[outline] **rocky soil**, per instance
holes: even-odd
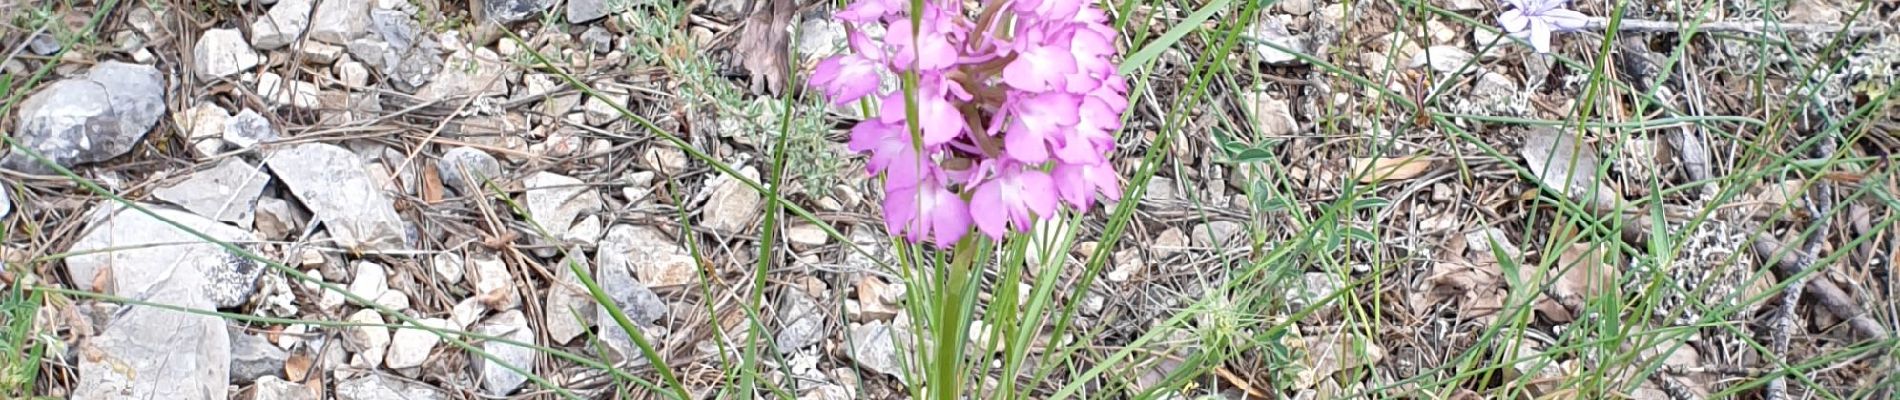
[[[0,160],[0,217],[6,222],[4,283],[72,289],[40,307],[36,340],[50,345],[39,387],[46,396],[81,398],[414,400],[551,396],[550,385],[586,398],[612,398],[621,389],[598,361],[644,377],[653,371],[609,310],[623,313],[691,388],[711,388],[722,382],[733,338],[745,336],[748,299],[763,292],[774,379],[799,382],[800,399],[900,398],[898,353],[911,326],[878,212],[879,196],[841,142],[841,125],[855,110],[802,110],[783,199],[817,216],[820,224],[787,215],[761,287],[754,287],[767,200],[752,184],[771,175],[770,152],[790,89],[760,65],[805,71],[817,58],[843,50],[843,29],[819,6],[772,10],[774,3],[706,0],[678,21],[655,21],[654,3],[616,0],[475,0],[466,5],[430,0],[206,0],[0,6],[10,15],[34,15],[58,29],[8,30],[4,72],[16,90],[44,71],[1,123],[14,145]],[[1506,286],[1494,256],[1536,257],[1546,232],[1525,219],[1539,185],[1481,153],[1480,142],[1514,157],[1537,133],[1471,118],[1454,121],[1483,140],[1406,128],[1414,116],[1370,109],[1382,97],[1284,50],[1313,54],[1411,97],[1433,82],[1447,82],[1438,113],[1560,120],[1582,87],[1581,72],[1516,46],[1492,46],[1498,33],[1450,21],[1403,22],[1389,3],[1354,9],[1328,1],[1287,0],[1264,12],[1237,56],[1259,83],[1217,85],[1209,108],[1186,118],[1201,132],[1226,131],[1248,146],[1272,144],[1291,207],[1268,207],[1248,178],[1263,173],[1229,163],[1215,134],[1180,136],[1165,171],[1147,183],[1136,218],[1084,300],[1079,325],[1116,347],[1208,292],[1230,269],[1305,225],[1294,214],[1320,215],[1303,205],[1331,200],[1366,167],[1386,172],[1388,209],[1349,216],[1363,227],[1390,225],[1385,248],[1348,247],[1349,273],[1318,265],[1290,272],[1289,309],[1304,308],[1344,285],[1340,276],[1386,276],[1389,287],[1357,287],[1360,294],[1386,293],[1394,315],[1370,360],[1308,359],[1293,392],[1333,394],[1359,383],[1330,381],[1333,373],[1374,364],[1396,377],[1463,350],[1474,327],[1491,323]],[[1894,82],[1900,39],[1882,35],[1843,55],[1859,75],[1824,82],[1829,107],[1852,108],[1862,82]],[[1669,138],[1652,135],[1603,156],[1620,177],[1651,173],[1683,182],[1680,162],[1653,165]],[[1702,113],[1764,118],[1741,73],[1708,75]],[[1175,102],[1199,49],[1163,53],[1149,95]],[[1145,106],[1130,124],[1124,168],[1131,175],[1166,119],[1160,106]],[[1338,305],[1302,321],[1312,350],[1367,339],[1337,327]],[[1737,15],[1839,20],[1847,4],[1798,0],[1795,10],[1730,10]],[[1097,246],[1102,216],[1094,215],[1061,273],[1073,277]],[[1551,302],[1535,328],[1553,332],[1583,311],[1577,302]],[[1690,67],[1716,69],[1745,63],[1735,46],[1714,45]],[[1431,2],[1451,13],[1490,22],[1497,4],[1455,0]],[[1884,293],[1845,277],[1873,277],[1873,267],[1842,267],[1833,279],[1862,299]],[[1743,238],[1706,234],[1704,260],[1738,254]],[[1559,41],[1573,57],[1600,48],[1601,39],[1579,36]],[[1281,377],[1257,368],[1213,382],[1269,382]],[[1793,202],[1766,186],[1748,189],[1749,202]],[[1818,328],[1801,342],[1820,349],[1845,334]],[[752,25],[797,32],[749,43]],[[745,51],[771,42],[797,49],[794,57]],[[1892,210],[1853,202],[1843,206],[1876,220]],[[1647,179],[1605,185],[1634,199]],[[1892,262],[1892,244],[1853,256]],[[1383,152],[1428,156],[1373,155],[1367,142],[1402,143]],[[1761,95],[1781,99],[1793,88],[1778,80]],[[1586,0],[1575,7],[1601,16],[1605,3]],[[1175,16],[1154,16],[1148,23],[1159,34]],[[1707,355],[1690,363],[1752,362]],[[613,302],[596,303],[584,276]],[[1328,112],[1363,113],[1359,119],[1328,120]],[[1640,12],[1661,19],[1679,11],[1659,8]],[[1865,148],[1892,148],[1890,135]]]

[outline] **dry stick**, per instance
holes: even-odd
[[[1835,24],[1815,24],[1762,21],[1721,21],[1705,23],[1697,25],[1687,22],[1661,21],[1623,18],[1618,26],[1618,31],[1628,33],[1660,33],[1690,31],[1709,33],[1727,33],[1760,34],[1767,32],[1798,32],[1819,33],[1844,32],[1850,35],[1866,35],[1893,32],[1892,27],[1875,24],[1862,24],[1855,26]],[[1585,24],[1584,30],[1593,31],[1602,31],[1610,27],[1610,21],[1603,18],[1591,18]]]
[[[1808,278],[1796,272],[1787,276],[1791,281],[1784,289],[1773,326],[1774,330],[1770,343],[1770,352],[1785,361],[1790,359],[1788,351],[1791,333],[1795,326],[1796,309]],[[1816,254],[1832,227],[1830,216],[1834,204],[1832,186],[1824,180],[1818,180],[1814,189],[1808,197],[1809,208],[1817,223],[1814,233],[1805,240],[1800,253],[1808,255]],[[1774,375],[1767,384],[1765,400],[1782,400],[1787,398],[1787,385],[1785,375]],[[1834,156],[1835,141],[1832,134],[1820,133],[1825,136],[1817,144],[1814,154],[1817,159],[1828,160]],[[1802,124],[1812,126],[1821,122],[1812,120]]]

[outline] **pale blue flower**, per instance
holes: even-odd
[[[1583,30],[1588,24],[1591,18],[1579,12],[1562,8],[1567,0],[1504,0],[1511,8],[1499,14],[1499,21],[1503,28],[1513,37],[1528,41],[1537,53],[1547,53],[1549,49],[1550,39],[1553,32],[1571,32]]]

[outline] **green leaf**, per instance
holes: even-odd
[[[1126,57],[1119,67],[1119,73],[1126,75],[1132,74],[1135,69],[1146,65],[1156,59],[1167,49],[1172,47],[1189,33],[1199,28],[1201,24],[1223,9],[1227,8],[1233,0],[1213,0],[1184,19],[1176,22],[1174,27],[1157,39],[1144,45],[1140,50]]]
[[[1269,160],[1277,155],[1267,150],[1259,148],[1247,148],[1234,153],[1232,157],[1233,161],[1237,163],[1251,163]]]

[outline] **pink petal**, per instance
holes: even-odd
[[[971,222],[968,207],[964,201],[954,193],[947,190],[939,190],[937,194],[936,206],[932,211],[932,225],[934,232],[934,238],[939,248],[950,248],[969,231]]]
[[[1039,92],[1052,90],[1060,83],[1064,75],[1076,72],[1076,61],[1073,54],[1053,47],[1035,46],[1018,53],[1018,58],[1005,67],[1003,74],[1005,83],[1019,90]]]
[[[1000,186],[997,181],[993,180],[978,186],[969,203],[971,217],[979,229],[993,239],[1000,240],[1007,231],[1006,225],[1007,221]]]

